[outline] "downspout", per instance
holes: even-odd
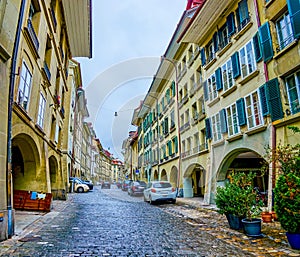
[[[12,194],[12,117],[14,97],[14,85],[16,73],[16,68],[17,56],[18,52],[22,26],[25,6],[25,0],[22,0],[20,8],[18,23],[17,27],[15,40],[12,59],[9,87],[8,115],[7,128],[7,156],[6,179],[7,201],[8,223],[8,238],[11,238],[14,234],[14,221],[13,217]]]
[[[275,165],[274,161],[272,161],[269,166],[268,188],[268,204],[267,202],[268,211],[272,211],[273,193],[273,173],[275,166]],[[270,128],[271,133],[270,137],[272,153],[273,154],[276,149],[276,129],[273,125],[272,122]],[[261,22],[259,16],[257,0],[254,1],[256,16],[258,27],[258,29],[261,25]],[[269,80],[269,76],[267,66],[265,62],[263,63],[265,78],[266,82],[270,81]]]

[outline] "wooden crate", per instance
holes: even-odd
[[[39,195],[40,193],[36,192],[21,190],[14,190],[13,195],[13,203],[14,209],[25,210],[38,211],[42,211],[49,212],[51,207],[52,195],[51,193],[46,193]],[[40,199],[39,200],[38,196],[44,196],[44,198]]]

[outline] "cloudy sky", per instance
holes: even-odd
[[[124,159],[121,153],[122,142],[128,135],[128,131],[135,128],[130,125],[133,111],[144,97],[151,83],[153,76],[156,72],[160,60],[160,56],[164,54],[181,16],[185,9],[187,0],[128,0],[124,1],[118,0],[93,0],[93,59],[77,58],[80,63],[90,116],[88,121],[92,122],[97,136],[105,148],[110,150],[116,158]],[[114,116],[117,111],[118,117]]]

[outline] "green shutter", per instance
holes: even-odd
[[[175,82],[173,80],[172,82],[171,88],[172,90],[172,96],[174,97],[176,94]]]
[[[205,121],[206,136],[207,139],[211,139],[212,137],[212,132],[211,128],[210,119],[208,118],[206,118]]]
[[[172,141],[169,140],[167,144],[168,144],[168,150],[169,156],[173,154],[172,149]]]
[[[175,152],[178,153],[178,140],[177,135],[174,139],[175,148]]]
[[[259,87],[260,103],[262,111],[262,115],[265,116],[269,114],[269,110],[268,103],[266,95],[266,84],[263,85]]]
[[[269,105],[270,113],[272,122],[283,118],[283,113],[282,104],[281,100],[280,93],[279,83],[277,78],[276,78],[267,82],[266,92]]]
[[[220,67],[215,71],[216,81],[216,89],[219,91],[223,89],[222,76],[221,69]]]
[[[233,74],[233,78],[235,79],[240,76],[241,73],[240,70],[239,56],[238,52],[235,52],[231,57],[232,64]]]
[[[265,63],[270,60],[272,59],[273,55],[272,39],[271,37],[269,24],[270,23],[266,22],[259,28],[259,32],[260,40],[262,48],[262,53],[263,59]]]
[[[238,116],[239,125],[241,126],[246,125],[246,120],[245,109],[244,98],[241,98],[237,100],[236,103],[237,110]]]
[[[225,133],[227,132],[227,128],[226,115],[226,111],[227,110],[223,109],[222,110],[221,109],[219,113],[220,115],[220,121],[221,129],[221,133]]]
[[[262,56],[260,44],[258,33],[256,33],[253,38],[254,52],[255,52],[256,62],[258,62],[262,60]]]
[[[300,1],[298,0],[287,0],[287,4],[290,17],[292,25],[292,27],[295,39],[300,37]]]

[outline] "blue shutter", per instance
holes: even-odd
[[[243,1],[239,2],[238,7],[240,20],[240,24],[244,23],[245,25],[245,21],[249,18],[249,14],[248,9],[247,0],[241,0]]]
[[[219,91],[223,89],[222,76],[221,69],[220,67],[215,71],[216,81],[216,89]]]
[[[271,59],[272,59],[273,55],[272,39],[271,37],[269,24],[270,23],[266,22],[259,28],[259,32],[260,40],[262,48],[262,53],[263,59],[265,63]]]
[[[260,103],[262,111],[262,115],[265,116],[269,114],[269,110],[268,103],[266,95],[266,84],[263,85],[259,87]]]
[[[298,0],[287,0],[287,4],[290,17],[292,25],[292,27],[295,39],[300,37],[300,1]]]
[[[283,118],[283,113],[282,104],[281,100],[280,93],[279,83],[277,78],[276,78],[267,82],[266,90],[269,107],[271,118],[272,121],[275,121]]]
[[[208,118],[205,119],[205,123],[206,129],[205,127],[206,131],[206,137],[207,139],[211,139],[212,137],[212,132],[211,128],[210,119]]]
[[[260,44],[258,33],[256,33],[253,38],[254,52],[255,52],[256,62],[258,62],[262,60],[262,56]]]
[[[214,48],[214,52],[217,52],[218,50],[218,34],[216,31],[213,36],[213,42]]]
[[[219,115],[220,113],[221,132],[222,133],[226,133],[227,131],[227,126],[226,115],[226,111],[227,110],[224,109],[220,110]]]
[[[233,78],[235,79],[240,76],[241,72],[240,74],[240,69],[239,56],[238,52],[235,52],[231,57],[232,64],[233,74]]]
[[[230,13],[227,18],[226,24],[227,22],[228,36],[229,36],[233,35],[235,32],[235,26],[234,17],[234,13]]]
[[[205,80],[203,84],[204,98],[205,101],[208,101],[209,98],[208,95],[207,80]]]
[[[205,66],[206,64],[205,49],[206,48],[202,48],[201,51],[201,62],[202,66]]]
[[[241,126],[246,125],[246,120],[245,109],[244,98],[241,98],[237,100],[236,103],[238,118],[238,122],[240,127]]]

